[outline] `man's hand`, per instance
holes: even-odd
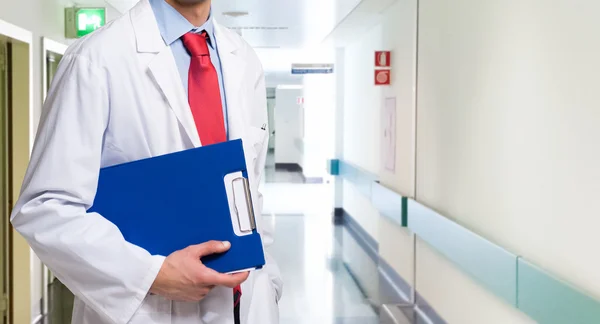
[[[150,290],[151,293],[162,296],[170,300],[194,302],[202,300],[215,286],[222,286],[233,288],[245,281],[250,276],[248,272],[233,274],[221,274],[203,265],[199,258],[209,255],[226,252],[231,247],[229,242],[210,241],[202,244],[191,246],[179,251],[174,252],[166,258],[157,277]]]

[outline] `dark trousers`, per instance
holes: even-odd
[[[234,308],[234,318],[235,324],[240,324],[240,310],[239,305],[235,307]]]
[[[236,305],[234,299],[234,323],[236,324],[240,324],[240,303],[239,301]]]

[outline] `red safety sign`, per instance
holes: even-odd
[[[375,85],[390,85],[391,83],[391,71],[389,70],[375,70]]]
[[[389,51],[376,51],[375,54],[375,66],[378,67],[391,67],[391,52]]]

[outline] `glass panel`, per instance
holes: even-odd
[[[50,52],[47,52],[47,71],[48,89],[46,90],[49,90],[50,86],[55,75],[60,61],[62,59],[62,55]]]

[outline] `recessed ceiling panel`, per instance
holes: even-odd
[[[222,24],[228,27],[236,27],[238,32],[253,46],[263,48],[301,48],[311,45],[320,44],[325,38],[362,0],[212,0],[213,12],[215,18]],[[122,13],[126,12],[138,2],[137,0],[107,0],[106,2]],[[105,1],[91,0],[82,0],[77,3],[93,3],[102,5]]]

